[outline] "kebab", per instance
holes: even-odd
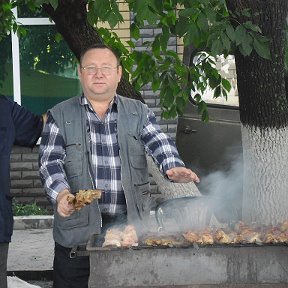
[[[125,230],[120,230],[120,228],[112,227],[108,229],[107,229],[106,233],[104,237],[104,242],[101,247],[126,247],[138,246],[138,238],[135,227],[132,225],[126,225],[124,229]]]
[[[101,198],[101,193],[103,192],[99,189],[92,189],[90,190],[79,190],[79,192],[74,195],[68,195],[67,198],[68,203],[72,205],[76,211],[80,210],[83,207],[91,203],[95,200]]]

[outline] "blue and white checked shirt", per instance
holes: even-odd
[[[92,161],[92,168],[94,171],[96,187],[104,191],[102,198],[99,202],[101,211],[104,214],[113,215],[126,212],[126,205],[123,188],[121,182],[121,169],[117,137],[117,95],[107,111],[104,119],[100,120],[87,99],[82,95],[79,99],[81,105],[85,107],[87,118],[87,130],[89,131],[91,147]],[[56,200],[58,193],[65,189],[70,190],[64,168],[64,160],[66,156],[64,140],[51,114],[49,114],[47,122],[42,134],[42,138],[40,146],[40,156],[39,160],[40,168],[40,174],[43,184],[48,196],[53,203]],[[169,169],[173,167],[181,167],[185,165],[180,158],[175,145],[171,139],[162,131],[156,121],[156,117],[150,109],[146,122],[141,133],[141,139],[148,154],[152,155],[160,170],[164,174]]]

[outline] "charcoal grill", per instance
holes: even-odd
[[[87,248],[90,255],[90,273],[89,288],[125,287],[211,287],[205,285],[218,285],[218,287],[288,287],[288,260],[287,245],[258,245],[254,244],[246,245],[211,245],[196,247],[192,245],[183,247],[154,247],[142,245],[130,248],[106,248],[99,247],[99,239],[97,239],[97,235],[93,235],[88,243]]]
[[[181,241],[176,245],[169,246],[165,245],[147,246],[141,234],[138,247],[124,248],[117,248],[101,247],[104,239],[96,235],[92,235],[87,245],[87,250],[90,255],[90,273],[89,288],[127,287],[181,287],[198,288],[203,287],[207,288],[214,287],[248,288],[269,287],[277,288],[288,287],[288,244],[229,244],[197,245]],[[189,208],[188,215],[193,216],[193,221],[187,224],[200,228],[206,227],[211,217],[208,199],[203,197],[197,199],[190,197],[183,199],[174,199],[181,208],[170,206],[170,200],[159,206],[154,219],[162,230],[156,230],[154,236],[162,232],[175,232],[173,220],[185,217],[184,203],[189,202]],[[178,225],[178,228],[185,228]]]

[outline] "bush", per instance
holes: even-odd
[[[47,210],[38,206],[35,202],[31,204],[25,204],[13,203],[12,210],[13,208],[13,215],[16,216],[21,216],[40,215],[47,215],[49,214]]]

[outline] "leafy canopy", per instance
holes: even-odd
[[[238,49],[243,55],[248,56],[254,51],[260,56],[266,59],[270,59],[269,40],[263,36],[259,27],[253,24],[251,15],[248,8],[231,14],[227,9],[225,0],[183,0],[179,1],[173,0],[125,0],[133,16],[130,27],[131,41],[123,43],[116,34],[111,31],[118,23],[124,22],[116,0],[87,0],[87,21],[94,26],[105,42],[118,50],[122,56],[122,64],[125,71],[125,75],[131,79],[135,89],[139,90],[144,86],[150,83],[154,93],[159,91],[160,103],[163,111],[161,115],[165,118],[173,118],[182,113],[187,102],[191,96],[192,90],[192,96],[198,105],[203,120],[208,121],[207,107],[201,96],[207,87],[211,87],[214,91],[214,97],[226,96],[231,87],[229,82],[221,76],[216,68],[215,59],[218,55],[228,56]],[[44,4],[50,4],[57,10],[58,0],[21,0],[19,1],[5,1],[0,4],[0,15],[5,20],[0,23],[0,40],[10,31],[16,32],[20,35],[24,35],[26,31],[17,24],[11,9],[22,3],[35,11]],[[169,42],[176,39],[183,41],[185,47],[193,46],[192,61],[187,65],[179,58],[179,54],[169,48]],[[141,37],[141,28],[148,27],[157,28],[158,34],[152,39],[145,42],[141,51],[135,51],[135,42]],[[102,22],[107,22],[111,29],[99,27]],[[240,16],[247,21],[238,22]]]

